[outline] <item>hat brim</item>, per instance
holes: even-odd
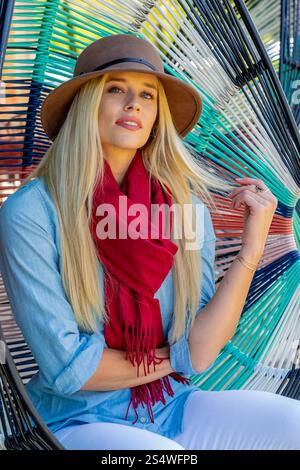
[[[110,72],[125,71],[131,71],[150,74],[157,76],[161,81],[164,87],[174,125],[179,135],[183,137],[195,126],[199,119],[202,112],[202,101],[196,89],[183,81],[165,73],[142,69],[137,65],[129,68],[128,63],[125,68],[120,65],[112,67],[101,71],[89,72],[71,79],[62,84],[49,93],[43,102],[40,115],[43,127],[50,140],[54,140],[65,120],[72,102],[77,92],[85,83],[93,78],[98,77]]]

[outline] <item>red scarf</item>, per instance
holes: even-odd
[[[161,363],[165,358],[157,358],[154,351],[165,344],[159,300],[153,297],[172,267],[174,258],[179,247],[165,235],[164,224],[151,224],[151,204],[167,204],[171,207],[171,198],[155,178],[150,178],[145,168],[140,150],[138,150],[129,166],[120,188],[106,160],[104,160],[104,176],[102,184],[98,183],[93,196],[93,216],[90,228],[100,262],[104,265],[104,286],[105,306],[111,322],[104,325],[104,335],[108,347],[126,351],[126,357],[133,365],[137,364],[137,376],[139,376],[139,365],[143,363],[145,375],[150,372],[149,365]],[[131,400],[128,406],[126,420],[132,402],[136,416],[136,422],[138,418],[137,409],[139,403],[146,404],[151,421],[154,422],[152,407],[158,401],[166,403],[163,392],[165,390],[169,396],[175,396],[168,378],[169,375],[149,383],[133,387]],[[103,218],[108,219],[107,212],[100,216],[95,214],[97,207],[104,203],[111,204],[115,211],[109,223],[115,228],[116,234],[101,240],[96,233],[96,227]],[[130,237],[129,225],[137,218],[145,223],[135,225],[137,232],[143,232],[144,238]],[[127,204],[126,218],[119,215],[120,195]],[[132,211],[130,216],[129,208],[138,203],[147,209],[147,213]],[[177,381],[188,384],[190,380],[174,372],[170,374]],[[97,229],[102,233],[107,232],[109,228],[107,224]],[[169,222],[170,226],[168,236],[172,231],[172,212],[170,211]],[[151,230],[155,230],[156,238],[151,237]],[[145,354],[148,369],[145,368]],[[124,234],[119,238],[119,233]]]

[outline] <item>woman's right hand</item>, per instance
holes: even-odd
[[[248,257],[247,260],[251,262],[251,259],[258,262],[264,250],[265,244],[277,205],[278,201],[262,180],[248,177],[235,179],[243,186],[233,189],[229,195],[232,199],[232,208],[237,209],[244,205],[245,210],[244,215],[244,225],[242,237],[242,246],[243,254]],[[255,185],[256,185],[266,190],[263,192],[255,192]]]

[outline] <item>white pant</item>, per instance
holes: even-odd
[[[167,438],[159,434],[131,426],[112,423],[92,423],[70,426],[54,433],[57,438],[67,450],[149,450],[170,449],[197,450],[300,450],[300,401],[268,392],[252,390],[236,390],[212,391],[196,390],[189,397],[186,403],[183,419],[183,432],[172,439]]]

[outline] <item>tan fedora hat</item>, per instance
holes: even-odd
[[[157,76],[163,84],[174,124],[179,135],[183,137],[193,128],[198,121],[202,111],[202,101],[196,89],[192,86],[164,72],[163,63],[158,52],[149,41],[130,34],[115,34],[98,39],[86,47],[77,58],[73,78],[65,82],[50,92],[44,100],[41,109],[41,121],[46,133],[51,140],[55,139],[66,117],[73,99],[81,86],[91,79],[111,71],[132,71],[152,74]]]

